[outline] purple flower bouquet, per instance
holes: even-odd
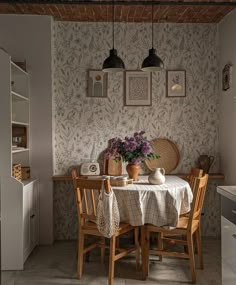
[[[142,132],[135,132],[133,136],[131,137],[127,137],[123,140],[119,138],[113,138],[109,140],[108,147],[106,151],[105,152],[105,158],[107,159],[111,159],[120,160],[121,158],[126,162],[134,164],[139,164],[145,160],[148,159],[152,159],[159,158],[159,156],[153,153],[153,149],[151,143],[144,137],[145,131],[140,131]]]

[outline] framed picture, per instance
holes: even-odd
[[[232,65],[230,64],[226,64],[223,69],[222,74],[222,87],[223,91],[225,91],[229,89],[231,84],[231,79]]]
[[[125,82],[124,86],[125,88],[124,92],[125,96],[125,106],[151,106],[152,93],[151,72],[135,71],[126,71],[125,74]]]
[[[89,70],[88,73],[88,90],[87,97],[93,97],[102,98],[107,97],[107,74],[100,70]]]
[[[166,92],[166,96],[169,97],[185,97],[186,95],[186,71],[184,70],[168,70],[167,73],[167,83],[166,88],[167,88]]]

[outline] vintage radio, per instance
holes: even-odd
[[[91,175],[100,175],[100,170],[99,163],[93,162],[85,162],[87,163],[82,163],[81,166],[80,170],[80,174],[84,176]]]

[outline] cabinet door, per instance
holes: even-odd
[[[222,285],[236,285],[236,275],[235,273],[229,265],[228,263],[223,260],[222,261]]]
[[[39,234],[39,202],[38,187],[38,183],[36,182],[35,181],[32,193],[32,202],[31,206],[30,225],[30,234],[31,250],[38,244]]]
[[[39,205],[38,200],[39,202],[38,191],[38,185],[37,181],[35,181],[30,184],[24,187],[23,204],[23,214],[24,236],[24,261],[25,261],[31,252],[38,243],[39,231]]]
[[[23,192],[23,242],[24,258],[24,262],[30,253],[31,249],[31,232],[30,234],[31,228],[31,220],[30,215],[31,217],[31,212],[33,197],[32,187],[26,186]]]

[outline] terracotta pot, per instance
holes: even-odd
[[[138,176],[141,169],[141,168],[140,164],[135,164],[129,163],[128,165],[127,163],[126,169],[129,176],[129,178],[133,179],[134,181],[138,181]]]

